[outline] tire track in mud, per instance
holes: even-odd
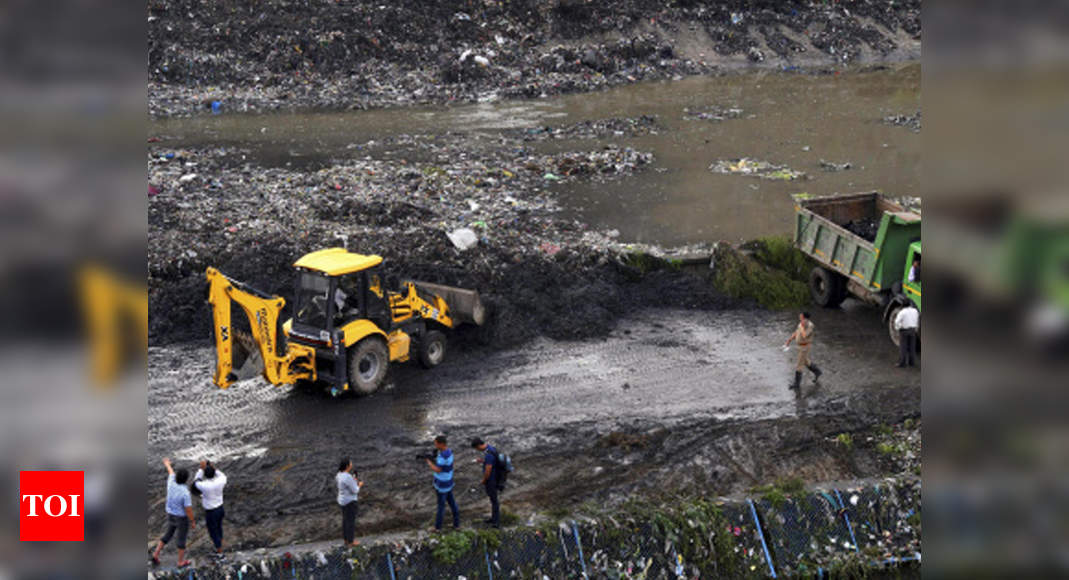
[[[479,473],[465,441],[477,434],[501,445],[516,457],[518,466],[504,500],[507,507],[518,514],[591,500],[611,502],[649,491],[729,493],[792,471],[812,480],[878,475],[869,464],[848,465],[822,441],[828,434],[920,414],[920,375],[890,369],[895,355],[874,312],[862,308],[814,313],[820,332],[814,355],[828,369],[823,386],[806,385],[800,398],[786,389],[795,355],[778,349],[794,324],[794,314],[759,311],[704,312],[657,310],[636,312],[602,340],[568,342],[540,339],[506,351],[455,348],[445,363],[429,372],[408,364],[393,367],[389,384],[373,397],[337,399],[248,380],[222,392],[211,384],[214,356],[209,347],[194,345],[150,349],[149,531],[152,538],[163,524],[158,503],[165,486],[157,458],[171,453],[185,466],[207,454],[228,473],[228,535],[236,548],[321,540],[336,536],[333,472],[338,457],[351,456],[367,485],[361,496],[360,533],[375,533],[421,526],[434,514],[429,471],[412,456],[426,449],[433,434],[447,433],[457,453],[458,498],[465,521],[481,518],[486,501],[477,488]],[[203,550],[203,537],[192,546]]]

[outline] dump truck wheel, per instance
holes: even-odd
[[[899,347],[901,338],[898,330],[893,326],[898,313],[905,307],[901,305],[896,305],[891,308],[889,316],[887,318],[887,325],[889,336],[893,344],[897,347]]]
[[[845,284],[842,276],[825,268],[818,266],[811,271],[809,282],[810,293],[814,302],[821,306],[831,308],[839,306],[845,298]]]
[[[431,330],[420,340],[420,350],[419,355],[420,361],[425,368],[432,368],[438,365],[444,360],[446,352],[446,339],[445,334],[440,331],[435,330]]]
[[[384,380],[389,362],[388,351],[384,342],[378,338],[366,338],[349,350],[348,371],[350,388],[358,394],[366,395],[375,392]]]

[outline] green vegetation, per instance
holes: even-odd
[[[886,456],[892,456],[896,455],[900,453],[900,449],[894,444],[885,442],[877,443],[876,449],[879,454]]]
[[[714,269],[714,284],[717,289],[725,294],[734,298],[755,300],[759,305],[772,309],[791,309],[804,307],[810,300],[807,284],[793,278],[785,272],[771,267],[733,248],[720,246],[716,251]]]
[[[641,276],[657,270],[679,270],[681,261],[673,259],[664,259],[645,252],[638,251],[626,254],[623,259],[623,264],[638,271]]]
[[[475,533],[467,530],[455,531],[442,535],[432,549],[432,553],[435,559],[446,564],[454,564],[471,550],[474,545]]]
[[[814,265],[811,259],[795,247],[791,238],[786,236],[770,236],[757,239],[749,244],[752,249],[752,257],[759,262],[774,269],[781,271],[786,274],[792,279],[807,284],[810,271]]]
[[[836,442],[844,447],[848,450],[852,450],[854,444],[851,433],[840,433],[836,438]]]
[[[802,495],[806,492],[804,482],[798,478],[788,478],[786,479],[779,479],[775,482],[754,487],[752,491],[761,495],[761,497],[776,509],[781,508],[786,501],[791,497]]]

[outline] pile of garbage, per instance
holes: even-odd
[[[837,66],[863,58],[889,60],[919,57],[920,0],[892,3],[871,0],[843,3],[763,4],[704,3],[627,0],[620,2],[590,2],[583,0],[526,0],[478,3],[456,0],[428,3],[415,0],[293,3],[281,0],[252,3],[230,0],[208,3],[191,0],[152,0],[147,4],[149,111],[154,116],[302,108],[365,108],[404,104],[439,104],[502,97],[530,97],[591,90],[640,81],[711,73],[737,64]],[[684,30],[698,31],[698,41],[677,42]],[[915,46],[898,46],[902,37],[913,37]]]
[[[843,226],[846,230],[871,242],[875,241],[879,229],[880,223],[879,219],[870,217],[847,221]]]
[[[447,136],[396,135],[387,140],[394,149],[415,150],[410,157],[366,155],[371,142],[352,146],[347,155],[321,168],[265,167],[257,163],[251,150],[230,147],[173,150],[163,141],[150,144],[147,156],[149,179],[149,248],[150,335],[154,343],[200,339],[208,334],[210,314],[203,300],[205,267],[213,266],[264,291],[291,298],[293,261],[309,251],[346,244],[351,251],[384,256],[389,269],[401,276],[479,290],[493,311],[480,339],[505,347],[539,334],[557,338],[580,338],[608,332],[618,315],[637,305],[661,303],[662,297],[679,306],[714,308],[732,303],[717,291],[672,270],[636,279],[622,257],[632,251],[608,232],[591,231],[585,224],[562,216],[552,189],[559,181],[612,180],[648,168],[654,159],[651,153],[617,146],[539,154],[524,147],[521,137],[502,137],[483,142],[454,134]],[[602,123],[599,130],[611,131],[615,123]],[[558,315],[560,310],[573,313],[567,320]]]
[[[789,181],[807,179],[807,174],[801,171],[796,171],[784,165],[778,165],[765,161],[748,158],[738,158],[734,159],[720,160],[710,165],[709,170],[715,173],[750,176],[770,180]]]

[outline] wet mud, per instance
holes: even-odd
[[[483,518],[487,500],[478,485],[475,455],[464,443],[473,436],[484,437],[512,453],[517,466],[504,497],[504,507],[522,521],[537,513],[593,502],[608,506],[638,495],[669,493],[731,494],[782,478],[831,481],[876,477],[914,468],[889,462],[863,434],[920,415],[920,373],[893,368],[894,352],[879,326],[865,323],[875,314],[861,305],[815,314],[821,337],[812,355],[827,372],[818,385],[807,383],[799,396],[786,389],[794,357],[779,348],[795,319],[788,313],[646,309],[629,316],[604,338],[577,342],[540,339],[505,350],[455,346],[446,363],[430,372],[409,364],[393,367],[387,387],[373,397],[332,399],[322,394],[269,386],[257,378],[220,391],[211,384],[212,351],[200,345],[150,348],[149,437],[149,540],[163,526],[164,477],[157,460],[167,454],[188,466],[201,457],[213,457],[230,478],[227,490],[228,537],[233,548],[254,548],[332,539],[337,533],[332,472],[339,457],[350,455],[367,485],[361,495],[360,534],[426,529],[434,515],[430,473],[414,456],[427,449],[434,434],[447,433],[458,455],[457,494],[465,523]],[[842,433],[855,433],[858,441],[847,451],[835,437]],[[193,551],[206,549],[206,537],[193,540]]]

